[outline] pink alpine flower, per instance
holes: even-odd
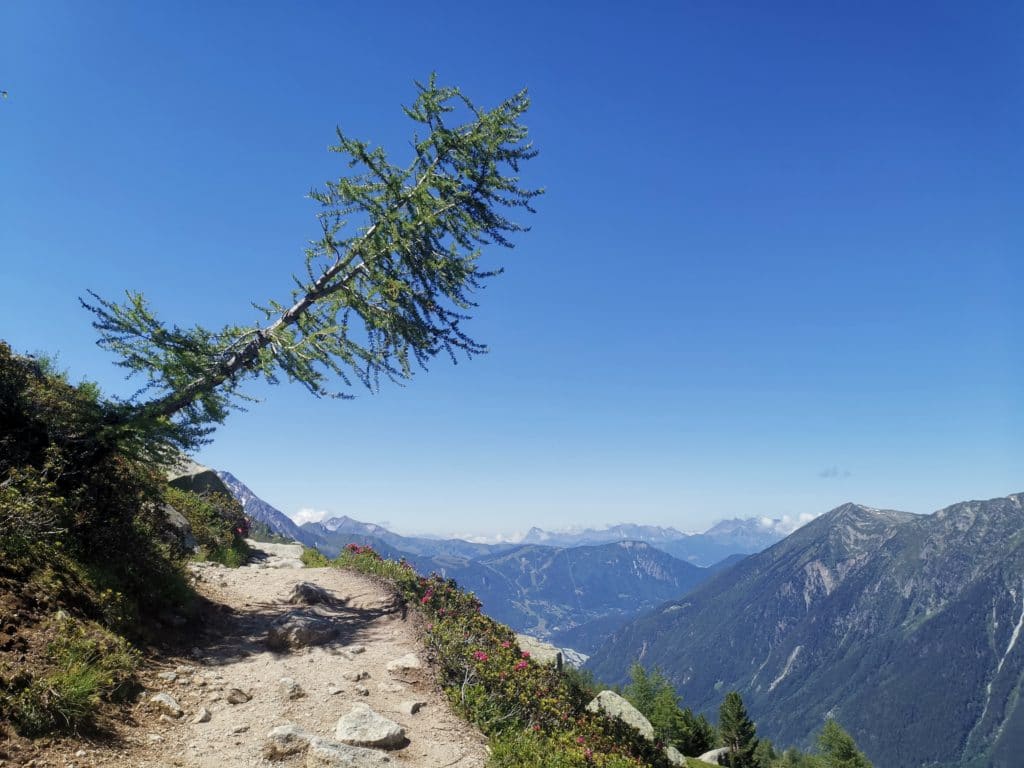
[[[474,659],[480,662],[484,662],[488,660],[488,656],[485,652],[481,651],[475,651],[473,654]]]

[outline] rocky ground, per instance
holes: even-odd
[[[142,674],[146,688],[125,723],[117,725],[115,738],[93,742],[60,742],[29,763],[34,766],[164,768],[186,766],[201,768],[380,765],[478,768],[487,762],[484,736],[455,716],[434,684],[414,622],[387,587],[361,575],[333,568],[305,569],[298,560],[301,546],[250,543],[259,550],[256,560],[241,568],[229,569],[209,564],[193,565],[199,591],[213,604],[210,617],[191,650],[177,658],[165,658]]]

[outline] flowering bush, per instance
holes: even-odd
[[[611,768],[668,765],[663,753],[623,723],[584,710],[592,694],[580,685],[578,676],[564,674],[551,665],[540,664],[518,646],[513,630],[483,614],[481,602],[471,593],[463,592],[455,582],[435,574],[420,577],[406,562],[383,559],[372,547],[349,544],[331,564],[390,579],[407,602],[418,607],[425,617],[425,641],[436,663],[440,682],[455,709],[492,738],[493,766],[601,766]]]

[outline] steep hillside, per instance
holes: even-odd
[[[272,532],[299,542],[304,543],[301,530],[289,517],[259,497],[247,486],[230,472],[224,471],[216,471],[217,475],[241,504],[246,515],[252,519],[266,524]]]
[[[449,561],[441,571],[478,596],[489,615],[521,632],[544,638],[598,620],[613,627],[641,611],[688,592],[708,575],[706,570],[678,560],[646,543],[621,542],[589,547],[557,548],[527,545],[502,554],[461,563]],[[574,647],[585,652],[597,644],[588,635],[580,634]]]
[[[662,668],[688,705],[710,712],[725,690],[739,689],[759,723],[782,743],[806,743],[828,713],[846,725],[871,758],[885,766],[1012,766],[1024,739],[1024,708],[1018,704],[1024,685],[1024,512],[1019,495],[982,502],[963,502],[926,517],[847,504],[814,521],[771,548],[714,577],[681,600],[664,605],[621,630],[592,658],[591,667],[601,679],[622,680],[630,660]]]

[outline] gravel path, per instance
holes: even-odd
[[[147,689],[129,722],[123,726],[119,746],[87,744],[57,765],[154,768],[189,765],[198,768],[362,764],[317,762],[305,750],[273,760],[265,756],[269,730],[289,723],[324,739],[334,739],[337,720],[363,704],[405,730],[397,748],[374,750],[373,761],[385,755],[393,766],[481,768],[487,759],[484,736],[454,715],[433,682],[429,666],[388,671],[389,664],[410,654],[423,661],[424,651],[412,620],[385,587],[359,574],[332,568],[304,569],[298,559],[301,546],[250,543],[259,551],[258,560],[236,570],[201,563],[194,566],[200,592],[218,608],[187,658],[167,660],[165,667],[144,674]],[[320,646],[280,650],[268,649],[267,633],[296,616],[321,629],[327,624],[336,637]],[[329,591],[332,603],[294,606],[288,602],[294,586],[304,581]],[[155,694],[166,693],[182,710],[180,717],[167,713],[174,707],[151,702]]]

